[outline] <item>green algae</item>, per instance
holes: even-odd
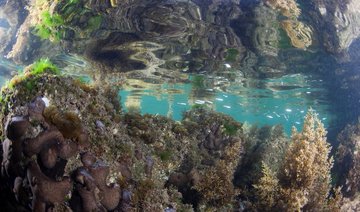
[[[102,21],[102,16],[99,15],[97,16],[92,17],[88,20],[87,25],[87,30],[89,31],[93,31],[100,28]]]
[[[20,72],[10,80],[7,81],[2,87],[0,93],[0,98],[1,112],[4,114],[9,106],[10,102],[10,97],[9,92],[14,90],[18,84],[23,83],[23,86],[27,91],[32,92],[36,86],[38,78],[42,76],[45,73],[49,73],[55,75],[59,75],[60,71],[58,67],[56,67],[48,58],[44,58],[37,61],[31,65],[26,69],[22,71],[18,71]]]
[[[17,84],[24,81],[25,82],[24,87],[28,89],[28,90],[32,90],[34,87],[36,83],[37,77],[45,73],[45,72],[56,75],[60,74],[60,71],[57,66],[50,62],[51,61],[47,58],[42,58],[30,65],[28,69],[24,71],[19,71],[19,73],[10,80],[9,79],[1,89],[1,93],[2,93],[7,89],[13,90]],[[4,101],[4,98],[0,97],[0,102]]]
[[[232,136],[235,135],[236,135],[236,134],[240,128],[241,127],[233,124],[226,123],[225,125],[224,123],[224,129],[225,129],[224,133],[225,133]]]
[[[54,74],[60,74],[60,72],[59,68],[52,63],[48,58],[42,58],[31,65],[31,69],[30,73],[34,75],[38,75],[43,73],[46,71],[48,71]]]
[[[195,88],[204,88],[205,86],[205,77],[202,75],[196,75],[194,76],[193,76],[191,80],[192,84]]]
[[[171,158],[172,152],[170,150],[166,150],[164,151],[163,151],[159,153],[158,154],[159,158],[160,156],[161,161],[169,161]]]
[[[65,23],[61,15],[60,15],[56,13],[52,14],[51,15],[49,11],[44,11],[41,15],[41,22],[35,26],[33,33],[39,37],[43,40],[49,39],[55,42],[57,42],[62,38],[64,31],[62,27]]]
[[[228,62],[236,62],[237,58],[238,54],[239,56],[239,52],[238,50],[233,48],[229,48],[226,52],[226,54],[225,61]]]

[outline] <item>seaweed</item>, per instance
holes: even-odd
[[[31,69],[30,73],[33,75],[38,75],[43,73],[47,71],[51,72],[53,74],[60,74],[60,72],[59,68],[52,63],[48,58],[43,58],[39,60],[32,64],[30,69]]]
[[[62,38],[64,31],[63,27],[64,23],[62,16],[56,13],[52,14],[51,15],[49,11],[44,11],[41,15],[41,21],[35,27],[33,34],[37,35],[39,37],[44,40],[48,39],[52,41],[57,42]]]
[[[235,62],[237,58],[238,54],[239,56],[239,51],[237,49],[233,48],[229,48],[228,50],[227,48],[225,60],[227,62]]]
[[[16,75],[10,80],[8,80],[2,88],[2,92],[6,89],[14,89],[15,86],[19,83],[23,81],[28,80],[24,86],[30,90],[33,89],[36,79],[31,78],[34,77],[41,75],[46,72],[49,73],[57,75],[61,73],[60,72],[59,68],[52,63],[50,61],[48,58],[44,58],[46,59],[41,59],[35,62],[23,71]]]

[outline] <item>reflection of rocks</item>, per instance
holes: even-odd
[[[291,43],[294,47],[302,49],[306,49],[308,47],[312,44],[312,33],[310,28],[302,23],[303,22],[298,22],[286,20],[287,21],[283,21],[281,25],[286,32],[289,37],[291,41]]]
[[[133,2],[117,2],[117,7],[111,7],[110,5],[90,4],[91,9],[100,13],[104,20],[100,29],[94,33],[96,39],[88,49],[88,43],[84,44],[83,40],[73,41],[73,49],[79,49],[80,53],[84,47],[89,54],[90,51],[90,59],[112,71],[123,71],[137,70],[151,68],[158,68],[159,64],[154,67],[154,64],[146,64],[146,67],[137,60],[132,60],[137,50],[130,48],[132,42],[141,41],[156,43],[161,43],[164,47],[164,52],[168,54],[157,54],[155,60],[160,60],[171,57],[178,57],[182,60],[190,60],[190,64],[183,68],[195,72],[213,70],[213,66],[220,62],[225,58],[227,49],[232,47],[237,49],[239,53],[238,57],[241,58],[243,52],[241,42],[229,26],[230,20],[238,15],[240,11],[236,3],[223,3],[215,2],[211,4],[197,4],[190,2],[170,2],[155,3],[149,2],[147,3],[135,1]],[[131,52],[126,56],[124,51]],[[106,9],[107,13],[102,12]],[[110,29],[112,33],[109,35]],[[99,36],[102,35],[101,40]],[[190,65],[193,63],[197,65]]]
[[[19,0],[17,1],[7,1],[0,5],[0,53],[5,53],[10,50],[12,45],[14,41],[15,36],[17,32],[17,29],[22,23],[23,22],[27,12],[24,8],[26,4],[26,0]]]
[[[348,0],[342,1],[334,0],[328,1],[320,0],[316,0],[311,2],[303,1],[305,7],[309,8],[308,13],[312,19],[311,21],[317,29],[321,39],[327,51],[334,53],[340,53],[346,50],[354,40],[360,36],[360,29],[359,25],[360,19],[360,2],[356,0]]]
[[[89,48],[88,52],[86,54],[94,63],[95,65],[99,66],[99,70],[108,70],[113,71],[120,70],[121,72],[125,72],[133,70],[144,69],[145,65],[142,62],[133,60],[129,57],[135,53],[130,49],[126,49],[122,48],[122,44],[126,42],[133,40],[137,40],[136,36],[131,34],[117,33],[113,33],[106,39],[95,42],[94,46]]]
[[[12,34],[11,33],[12,40],[7,43],[7,49],[3,52],[6,57],[13,60],[16,64],[28,64],[42,56],[43,53],[46,53],[46,57],[50,57],[58,52],[60,46],[53,45],[51,42],[47,41],[40,42],[40,39],[32,33],[34,25],[39,24],[41,13],[41,8],[37,6],[38,2],[36,1],[28,1],[24,2],[20,1],[7,1],[10,2],[16,2],[18,3],[7,4],[4,8],[5,13],[7,16],[11,16],[10,27]],[[8,4],[12,9],[7,8]],[[52,51],[48,51],[48,49],[52,49]]]
[[[295,0],[266,0],[265,3],[275,10],[278,10],[283,17],[287,19],[283,20],[280,20],[281,25],[280,26],[286,33],[289,38],[291,42],[292,46],[301,49],[305,49],[312,44],[312,32],[310,28],[302,22],[298,20],[301,14],[301,10]]]

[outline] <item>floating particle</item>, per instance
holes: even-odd
[[[47,97],[43,97],[42,99],[45,104],[46,108],[47,107],[50,105],[50,101]]]
[[[229,64],[224,64],[226,68],[231,68],[231,65]]]
[[[197,100],[196,99],[195,104],[204,104],[206,102],[202,100]]]
[[[275,112],[272,113],[274,114],[278,117],[280,117],[280,115]]]

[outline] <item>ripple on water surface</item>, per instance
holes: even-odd
[[[195,106],[204,106],[229,115],[242,122],[247,122],[251,124],[266,125],[282,124],[286,132],[290,133],[292,125],[301,128],[304,115],[310,107],[318,112],[326,127],[332,118],[330,111],[329,103],[326,99],[326,92],[322,80],[312,76],[306,76],[298,74],[284,76],[276,79],[258,80],[246,79],[234,82],[227,82],[226,86],[221,85],[225,80],[220,77],[196,75],[189,78],[192,83],[178,84],[164,84],[155,86],[133,89],[128,87],[118,91],[124,108],[137,110],[143,113],[158,114],[172,117],[176,120],[181,120],[183,112]]]

